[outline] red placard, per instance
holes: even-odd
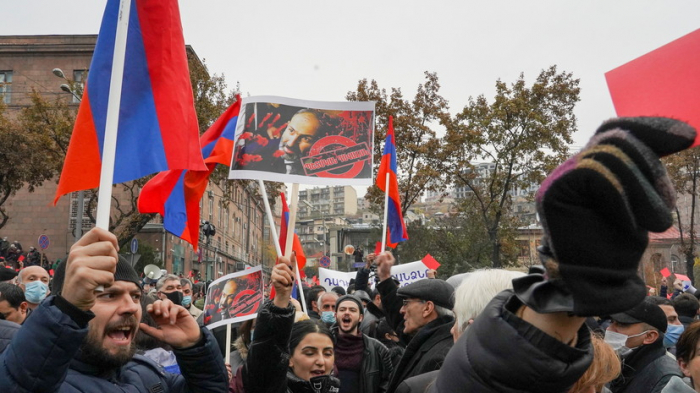
[[[422,261],[428,269],[435,270],[437,270],[441,265],[438,261],[433,258],[430,254],[426,254],[426,255],[422,260]]]
[[[700,29],[699,29],[612,70],[605,74],[607,82],[617,115],[622,117],[631,116],[657,116],[670,117],[686,122],[700,130],[700,112],[698,108],[700,101]],[[699,142],[697,138],[693,146],[697,146]]]
[[[668,278],[671,274],[671,273],[668,268],[665,268],[660,271],[660,272],[664,278]]]

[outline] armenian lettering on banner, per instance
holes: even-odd
[[[269,96],[244,97],[235,134],[235,145],[229,175],[229,179],[260,179],[270,181],[322,185],[372,185],[374,117],[375,102],[321,102]]]
[[[427,266],[421,261],[392,266],[391,273],[399,282],[399,286],[402,287],[419,280],[427,278]],[[342,272],[323,268],[319,268],[319,275],[320,285],[324,286],[327,290],[331,290],[334,286],[340,286],[346,288],[349,286],[350,280],[355,278],[357,272]],[[370,279],[370,287],[374,288],[374,280]]]
[[[257,312],[264,300],[263,291],[262,268],[260,266],[229,274],[212,282],[207,292],[204,309],[204,325],[210,329],[223,325],[234,323],[256,318]]]

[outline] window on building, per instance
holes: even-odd
[[[224,233],[228,233],[229,227],[229,210],[228,205],[224,210]]]
[[[213,193],[210,190],[209,192],[209,196],[208,201],[209,201],[208,206],[209,211],[208,214],[208,219],[210,223],[213,222],[214,201]]]
[[[0,99],[2,99],[5,104],[11,104],[12,80],[12,71],[4,71],[0,70]]]
[[[220,200],[219,199],[218,220],[217,226],[220,228],[222,227],[223,217],[224,212],[223,205],[222,201]]]
[[[80,96],[82,98],[85,81],[87,77],[87,70],[73,70],[74,92],[75,94],[73,95],[72,100],[73,103],[80,103]]]

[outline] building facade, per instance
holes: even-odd
[[[224,274],[268,262],[264,269],[269,272],[274,257],[267,255],[270,229],[265,217],[263,204],[257,193],[257,183],[225,181],[220,184],[210,183],[200,204],[201,219],[216,226],[216,234],[208,239],[200,235],[200,252],[195,253],[191,245],[165,231],[160,215],[148,223],[136,237],[141,244],[147,244],[155,250],[156,257],[168,271],[185,275],[192,271],[203,279],[214,279]],[[0,96],[8,110],[8,115],[12,116],[31,104],[30,93],[36,90],[48,103],[59,99],[78,109],[82,84],[89,68],[97,37],[96,35],[48,35],[44,36],[0,36]],[[60,198],[55,207],[51,205],[57,186],[56,180],[47,182],[31,193],[24,187],[2,205],[11,217],[0,231],[0,237],[7,236],[9,241],[19,240],[26,249],[36,246],[39,235],[47,235],[51,242],[45,252],[47,258],[52,261],[65,258],[75,240],[78,217],[78,193]],[[132,202],[130,196],[123,194],[120,187],[114,187],[114,197],[126,206]],[[83,215],[82,226],[86,231],[94,226],[86,209]],[[200,61],[193,49],[187,46],[188,56],[195,61]],[[61,80],[53,70],[59,68],[65,77]],[[74,93],[62,90],[61,84],[66,84]]]

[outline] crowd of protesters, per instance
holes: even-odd
[[[56,265],[53,278],[40,264],[0,270],[0,392],[234,392],[238,393],[503,392],[700,392],[700,348],[699,295],[691,283],[668,279],[657,295],[648,292],[638,273],[640,259],[648,244],[648,231],[663,231],[671,225],[675,194],[659,157],[686,149],[695,141],[695,130],[682,122],[660,118],[631,118],[606,121],[583,150],[556,169],[543,183],[535,198],[544,233],[539,253],[541,264],[524,273],[493,269],[475,271],[441,280],[433,270],[427,278],[402,286],[390,273],[396,262],[391,252],[355,256],[365,262],[350,288],[303,287],[305,306],[293,298],[295,256],[279,257],[270,276],[275,295],[260,304],[256,318],[235,326],[233,345],[226,347],[221,328],[211,330],[204,326],[202,304],[205,287],[177,275],[165,274],[157,280],[145,280],[118,254],[116,236],[102,229],[91,229],[72,248],[67,260]]]

